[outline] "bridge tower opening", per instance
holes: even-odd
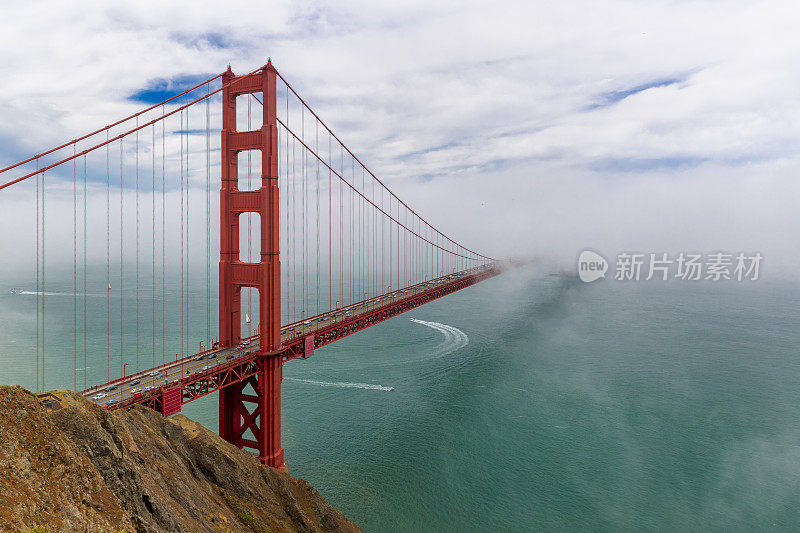
[[[281,400],[282,358],[280,334],[279,192],[278,187],[278,138],[276,108],[276,71],[269,61],[266,67],[255,73],[238,77],[230,69],[223,75],[221,153],[219,297],[219,339],[221,348],[237,346],[241,341],[241,287],[255,287],[259,291],[259,372],[247,381],[230,384],[219,391],[219,435],[240,448],[254,449],[263,463],[276,468],[286,469],[280,436],[281,424]],[[260,222],[260,262],[249,263],[240,261],[239,240],[239,216],[249,212],[259,213]],[[263,93],[263,121],[260,130],[237,132],[236,111],[236,96],[259,92]],[[247,192],[238,188],[238,154],[250,150],[261,150],[261,188]],[[245,435],[249,429],[255,439]]]

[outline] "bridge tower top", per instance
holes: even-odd
[[[274,352],[280,348],[280,282],[278,176],[278,141],[276,107],[276,71],[270,62],[263,70],[237,78],[229,68],[223,75],[221,151],[222,159],[220,201],[221,244],[220,251],[220,347],[237,345],[241,339],[241,322],[240,299],[241,287],[256,287],[259,291],[259,321],[260,345],[262,353]],[[256,263],[242,263],[239,258],[239,215],[248,212],[259,213],[261,226],[260,261]],[[239,95],[263,92],[263,125],[259,131],[237,131],[236,114],[236,100]],[[260,150],[262,161],[261,187],[254,191],[241,191],[238,186],[238,153],[249,150]]]

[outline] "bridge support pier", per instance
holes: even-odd
[[[219,344],[221,348],[235,346],[241,342],[241,287],[256,287],[259,292],[259,370],[254,376],[221,389],[219,400],[219,435],[239,447],[254,449],[263,463],[276,468],[286,469],[280,437],[281,421],[281,391],[282,369],[280,330],[279,194],[278,187],[278,138],[276,108],[276,71],[269,62],[263,70],[237,78],[230,69],[223,75],[221,151],[220,229],[219,298]],[[260,261],[256,263],[241,262],[239,251],[239,215],[250,212],[259,213],[261,221]],[[263,92],[263,125],[260,130],[238,132],[236,118],[236,96]],[[244,191],[238,189],[238,153],[249,150],[260,150],[262,158],[261,186],[258,190]]]
[[[247,447],[258,451],[258,457],[263,463],[286,471],[286,464],[280,442],[280,428],[281,398],[280,383],[282,379],[282,370],[281,355],[266,355],[261,361],[261,368],[258,373],[247,380],[232,384],[220,390],[219,397],[219,428],[220,436],[241,449]],[[249,384],[252,391],[247,390]],[[246,434],[249,430],[252,436]]]

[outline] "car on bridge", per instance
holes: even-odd
[[[111,392],[112,392],[118,388],[116,385],[113,385],[109,387],[105,390],[106,393]]]
[[[98,394],[93,395],[91,399],[96,401],[104,398],[108,396],[106,393],[98,393]]]
[[[161,371],[157,370],[155,370],[151,372],[150,371],[149,376],[155,376],[159,375]]]
[[[139,385],[141,380],[137,379],[136,380],[129,382],[128,385],[131,386]]]
[[[132,388],[134,389],[130,389],[128,392],[132,394],[136,394],[142,391],[138,388]]]

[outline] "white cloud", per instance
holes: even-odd
[[[0,85],[6,101],[0,125],[2,163],[11,162],[131,112],[138,106],[125,99],[155,79],[222,71],[229,62],[240,74],[265,62],[267,56],[365,163],[433,223],[466,244],[490,250],[492,254],[549,253],[568,258],[585,246],[673,251],[694,247],[769,250],[768,260],[789,265],[799,257],[790,232],[800,221],[791,199],[798,197],[796,148],[799,131],[797,4],[789,1],[667,1],[639,2],[615,0],[601,3],[447,2],[228,3],[224,5],[142,2],[116,7],[103,2],[32,2],[2,10]],[[674,77],[680,82],[644,90],[612,104],[591,108],[610,94]]]

